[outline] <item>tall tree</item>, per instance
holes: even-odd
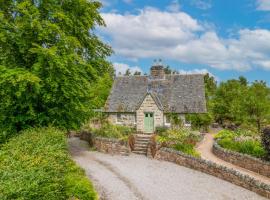
[[[39,0],[6,0],[0,2],[0,92],[0,131],[18,131],[30,126],[41,126],[51,124],[66,128],[75,128],[88,117],[93,106],[91,102],[93,87],[96,87],[96,82],[100,83],[100,79],[105,78],[110,86],[112,79],[113,70],[110,63],[106,61],[106,57],[112,53],[111,48],[102,42],[94,33],[95,25],[102,26],[106,25],[99,14],[100,2],[85,0],[71,0],[67,1],[59,0],[51,0],[47,1]]]
[[[237,124],[240,124],[244,122],[246,116],[243,107],[243,103],[247,93],[247,86],[242,84],[240,80],[238,80],[233,79],[225,82],[222,82],[216,91],[215,94],[213,101],[213,111],[215,119],[216,120],[221,123],[228,121],[233,122]]]
[[[261,81],[256,81],[249,87],[248,94],[244,100],[244,106],[249,118],[249,121],[255,123],[259,132],[261,132],[261,130],[263,123],[270,119],[270,90],[267,86],[265,82]]]

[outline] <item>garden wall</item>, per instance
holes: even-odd
[[[113,155],[128,155],[130,154],[130,150],[128,146],[125,142],[116,139],[106,138],[97,137],[93,138],[93,145],[97,150],[97,151],[110,154]]]
[[[270,162],[267,162],[257,158],[247,155],[225,149],[220,146],[215,142],[215,143],[213,146],[213,153],[218,157],[224,160],[233,164],[244,168],[249,170],[260,174],[265,176],[270,177]]]
[[[232,169],[230,169],[226,167],[218,165],[210,161],[207,161],[203,159],[199,158],[195,158],[191,156],[187,155],[175,150],[166,148],[163,148],[158,151],[157,152],[155,156],[156,159],[161,160],[172,162],[177,164],[183,166],[190,168],[209,174],[227,181],[257,193],[258,194],[265,197],[270,198],[270,185],[265,184],[246,175],[244,175]]]

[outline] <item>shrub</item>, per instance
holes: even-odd
[[[13,138],[7,143],[3,145],[0,151],[0,199],[3,200],[19,199],[24,200],[32,199],[47,200],[56,200],[67,199],[73,197],[83,200],[90,199],[97,199],[97,196],[90,182],[86,178],[82,170],[76,166],[70,158],[67,150],[67,146],[65,134],[60,130],[53,128],[40,128],[38,129],[32,129],[24,131],[21,135]]]
[[[270,126],[269,126],[265,128],[262,133],[262,144],[266,152],[266,159],[269,160],[270,160]]]
[[[160,126],[155,128],[157,129],[155,131],[157,135],[164,135],[168,129],[168,127],[164,126]]]
[[[231,138],[227,137],[229,138],[224,138],[218,141],[218,144],[222,147],[226,149],[227,149],[241,153],[250,155],[255,157],[262,158],[264,157],[266,152],[265,151],[259,141],[253,140],[240,141],[236,141],[232,138]]]
[[[235,137],[235,133],[232,131],[224,129],[225,130],[221,130],[218,134],[215,135],[215,139],[219,139],[230,138],[234,138]]]

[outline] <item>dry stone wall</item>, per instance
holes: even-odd
[[[97,150],[98,151],[103,153],[107,153],[113,155],[129,155],[130,153],[130,149],[126,143],[122,141],[116,139],[112,139],[106,138],[97,137],[93,139],[93,145]]]
[[[209,174],[227,181],[257,193],[258,194],[262,196],[266,197],[270,199],[270,185],[265,184],[258,180],[256,180],[246,175],[244,175],[232,169],[230,169],[226,167],[218,165],[210,161],[205,160],[200,158],[195,158],[191,156],[182,153],[178,151],[172,150],[173,149],[161,148],[157,153],[155,157],[156,159],[161,160],[172,162],[177,164],[183,166],[190,168]]]
[[[265,176],[270,177],[270,162],[263,161],[263,160],[252,157],[251,156],[228,150],[225,149],[220,146],[215,142],[213,146],[213,153],[218,157],[226,161],[238,166],[245,168],[249,170],[260,174]]]

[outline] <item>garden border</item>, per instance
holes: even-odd
[[[160,160],[168,161],[186,167],[200,171],[214,176],[242,187],[252,191],[262,196],[266,197],[270,199],[270,185],[266,184],[247,175],[243,175],[243,174],[237,171],[215,163],[214,162],[205,160],[201,158],[196,158],[175,150],[167,148],[161,148],[157,153],[154,158]]]
[[[215,155],[221,159],[228,162],[254,172],[265,176],[270,177],[270,162],[265,161],[258,158],[253,157],[249,155],[236,152],[226,149],[222,147],[215,141],[212,150]]]

